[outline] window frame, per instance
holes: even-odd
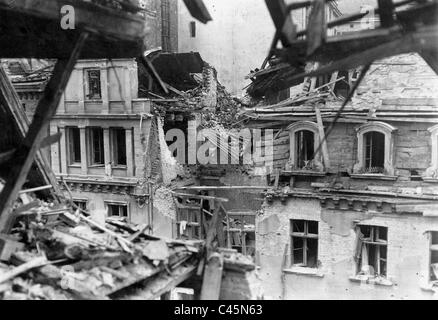
[[[104,203],[106,211],[107,217],[114,217],[127,218],[129,222],[130,218],[130,209],[129,204],[128,202],[118,201],[105,200]],[[109,206],[115,206],[122,207],[126,207],[126,216],[118,215],[110,215],[109,212]],[[120,210],[119,208],[119,212],[120,214]]]
[[[87,129],[87,133],[88,155],[89,167],[104,167],[105,165],[105,144],[104,129],[101,127],[88,127]],[[93,130],[97,130],[97,129],[101,130],[101,136],[102,140],[101,151],[102,163],[96,163],[94,157],[94,152],[95,154],[94,147],[94,135]]]
[[[289,162],[294,169],[299,171],[304,169],[298,169],[298,155],[296,151],[297,150],[296,133],[302,131],[311,131],[314,135],[314,154],[318,149],[320,141],[318,126],[316,123],[309,121],[298,121],[288,126],[287,129],[289,131],[289,135],[290,143],[289,141],[290,149]],[[321,149],[315,156],[313,160],[323,164]]]
[[[67,151],[67,162],[69,166],[80,166],[82,161],[82,150],[80,134],[80,128],[76,126],[69,126],[65,128],[67,145],[66,147]],[[79,135],[78,138],[79,138],[77,142],[79,143],[79,161],[76,161],[76,159],[72,159],[76,157],[75,147],[73,146],[74,142],[70,140],[73,139],[72,130],[77,130]]]
[[[85,199],[73,198],[72,200],[75,205],[79,205],[76,203],[81,203],[85,204],[85,209],[81,208],[83,210],[87,211],[88,207],[88,205],[89,199]]]
[[[377,264],[377,269],[374,273],[375,276],[369,275],[370,278],[375,278],[379,276],[384,278],[388,278],[388,255],[389,233],[389,228],[385,226],[377,225],[371,225],[359,224],[355,227],[360,229],[361,234],[364,234],[360,228],[362,227],[366,227],[370,228],[370,238],[359,239],[361,246],[360,252],[361,252],[360,258],[358,256],[355,265],[356,269],[355,276],[361,276],[362,264],[362,251],[364,245],[368,245],[368,258],[370,254],[369,248],[371,244],[374,247]],[[386,240],[379,238],[380,229],[385,229],[386,235]],[[386,258],[381,258],[381,247],[386,247]],[[381,261],[383,260],[385,264],[385,274],[381,274]],[[370,267],[371,265],[369,262],[368,264]]]
[[[111,127],[110,129],[109,127],[110,142],[111,162],[113,167],[118,168],[127,168],[128,157],[127,150],[126,131],[129,130],[122,127]],[[125,163],[120,165],[118,160],[117,153],[119,149],[118,150],[118,145],[117,141],[118,141],[117,131],[123,131],[124,135],[125,157]]]
[[[371,132],[378,132],[383,134],[385,138],[385,142],[384,144],[385,148],[384,163],[384,173],[379,175],[394,175],[395,170],[394,165],[394,134],[398,129],[386,123],[382,122],[376,122],[372,121],[374,122],[369,122],[357,128],[356,127],[357,135],[357,140],[358,144],[357,151],[357,162],[354,168],[354,173],[364,174],[365,164],[366,151],[365,134]]]
[[[319,229],[320,225],[319,221],[314,220],[294,219],[290,219],[290,267],[300,267],[312,269],[318,269],[319,242]],[[303,243],[303,262],[298,264],[294,263],[294,238],[298,238],[302,239]],[[310,240],[316,240],[316,266],[309,266],[308,262],[307,241]],[[293,223],[301,220],[304,224],[304,233],[294,232],[293,229]],[[318,234],[309,233],[309,223],[316,223]]]
[[[86,101],[102,101],[102,87],[103,89],[102,82],[102,70],[98,68],[86,68],[85,70],[84,68],[85,88],[85,92],[84,96]],[[90,72],[98,72],[99,74],[99,94],[96,98],[96,96],[91,96],[90,77]]]

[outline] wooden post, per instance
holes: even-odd
[[[318,105],[315,105],[315,110],[318,128],[321,146],[322,154],[323,155],[324,167],[326,170],[330,168],[330,163],[328,150],[327,143],[325,136],[324,128],[321,113]]]
[[[44,138],[51,119],[55,114],[61,98],[80,53],[88,34],[82,33],[76,43],[75,47],[68,60],[62,59],[58,60],[56,64],[51,78],[45,89],[44,94],[37,106],[33,120],[23,141],[14,154],[15,164],[11,169],[7,178],[6,183],[0,195],[0,232],[8,233],[12,227],[11,214],[14,201],[17,199],[18,193],[22,187],[25,181],[41,142]]]
[[[201,300],[219,300],[222,279],[223,267],[223,256],[218,253],[213,253],[208,259],[207,264],[205,268],[201,292]]]

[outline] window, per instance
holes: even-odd
[[[68,155],[69,163],[70,165],[75,164],[81,163],[81,156],[80,135],[80,129],[76,127],[69,127],[67,128],[66,129],[66,136],[68,143]]]
[[[358,225],[356,230],[358,239],[357,247],[356,248],[357,274],[372,277],[386,277],[387,273],[387,249],[388,229],[385,227],[362,225]]]
[[[438,281],[438,231],[437,231],[430,232],[430,281]]]
[[[88,70],[86,71],[87,79],[87,89],[86,98],[89,100],[97,100],[102,98],[101,91],[101,89],[100,70]]]
[[[74,204],[82,210],[87,211],[87,202],[89,201],[85,200],[74,199],[73,202]]]
[[[384,165],[385,143],[385,135],[379,132],[372,131],[364,134],[365,144],[365,172],[370,173],[384,173]]]
[[[125,129],[121,128],[114,128],[110,129],[111,144],[112,152],[112,162],[114,166],[126,166],[127,162],[126,147],[126,136]]]
[[[90,155],[90,164],[93,165],[104,165],[104,148],[103,129],[101,128],[89,128],[89,133]]]
[[[163,52],[169,52],[171,51],[170,40],[170,19],[169,4],[169,0],[161,0],[161,5],[162,37],[162,48]]]
[[[107,212],[109,217],[128,217],[128,208],[127,204],[119,204],[107,203]]]
[[[426,171],[424,175],[425,177],[430,178],[437,179],[438,177],[438,125],[436,125],[428,129],[431,134],[431,165]]]
[[[313,160],[314,152],[314,133],[310,131],[306,130],[302,130],[295,133],[296,147],[296,152],[297,160],[296,164],[299,169],[304,168],[309,166],[311,160]]]
[[[306,267],[311,268],[318,268],[318,222],[314,221],[298,220],[291,220],[291,264],[294,266]]]
[[[354,173],[365,174],[379,174],[394,175],[394,141],[393,134],[397,129],[391,125],[381,122],[369,122],[357,128],[358,150],[358,161],[354,167]]]
[[[319,140],[320,142],[317,124],[309,121],[300,121],[294,123],[288,127],[290,138],[290,157],[289,161],[291,165],[292,169],[303,169],[317,171],[323,171],[323,168],[321,160],[321,153],[314,154],[318,150]]]
[[[196,23],[197,22],[194,21],[190,22],[190,34],[192,38],[195,38],[196,36]]]

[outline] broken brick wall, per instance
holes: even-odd
[[[436,299],[432,292],[427,290],[429,266],[429,241],[427,231],[438,231],[438,222],[436,218],[409,215],[381,214],[366,212],[331,210],[322,208],[318,200],[310,199],[290,198],[284,205],[279,201],[264,205],[264,213],[258,216],[256,222],[256,241],[260,267],[260,274],[267,299],[290,299],[414,299]],[[387,275],[393,286],[386,286],[353,282],[350,277],[355,275],[355,262],[353,258],[355,249],[355,233],[353,227],[354,219],[362,224],[388,227]],[[290,265],[290,219],[298,219],[318,221],[318,258],[320,265],[318,269],[295,268]],[[286,258],[286,266],[282,283],[282,267],[284,250],[287,243],[289,247]]]

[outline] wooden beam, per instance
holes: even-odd
[[[309,19],[307,34],[307,54],[310,55],[314,53],[324,42],[326,38],[327,34],[327,28],[325,14],[325,0],[314,0],[314,2],[311,13]]]
[[[422,57],[437,74],[438,74],[438,49],[436,50],[430,49],[428,50],[424,50],[420,51],[420,54]]]
[[[209,21],[213,20],[205,5],[202,0],[183,0],[187,8],[192,16],[201,22],[205,24]]]
[[[277,35],[279,32],[279,37],[284,47],[290,46],[288,45],[296,39],[296,26],[293,22],[286,5],[284,0],[264,0],[267,6],[275,26],[277,30]]]
[[[212,253],[208,259],[204,272],[202,287],[201,292],[201,300],[219,300],[222,280],[223,266],[223,256],[218,253]]]
[[[224,198],[211,196],[205,196],[189,194],[184,193],[180,193],[172,192],[172,194],[176,197],[181,197],[193,199],[212,200],[222,202],[228,202],[229,200],[228,198]]]
[[[393,26],[395,22],[394,15],[394,8],[395,10],[394,4],[392,0],[378,0],[378,2],[379,10],[378,10],[382,27],[385,28],[391,27]]]
[[[318,104],[315,104],[315,110],[319,135],[321,143],[321,149],[323,157],[324,165],[324,166],[326,170],[330,168],[330,162],[327,144],[321,113]]]
[[[58,60],[56,64],[51,78],[45,89],[44,94],[37,106],[33,120],[25,137],[22,143],[17,149],[14,155],[15,160],[15,164],[11,169],[6,181],[6,183],[0,195],[0,232],[8,233],[12,227],[9,222],[14,201],[16,200],[19,192],[25,181],[41,142],[44,138],[51,119],[55,114],[58,104],[65,89],[83,46],[88,36],[88,33],[82,33],[78,39],[69,59],[67,60]]]

